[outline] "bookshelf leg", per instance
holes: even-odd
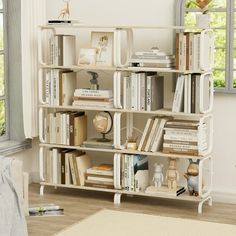
[[[44,194],[44,187],[46,186],[41,185],[40,188],[40,195],[43,196]]]
[[[212,197],[209,197],[208,201],[208,205],[211,206],[212,206]]]
[[[209,206],[213,205],[212,204],[212,198],[213,197],[209,196],[208,197],[204,199],[200,202],[199,201],[198,209],[198,213],[201,214],[202,214],[202,209],[204,202],[208,201]]]
[[[119,193],[115,193],[114,198],[114,204],[120,204],[121,200],[121,194]]]

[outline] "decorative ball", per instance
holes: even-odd
[[[101,133],[104,134],[108,133],[111,130],[112,126],[112,119],[110,113],[106,112],[100,112],[97,114],[96,115],[93,120],[93,124],[96,130]]]

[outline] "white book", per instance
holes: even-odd
[[[70,113],[67,113],[66,116],[66,145],[70,145]]]
[[[142,151],[145,147],[148,137],[149,134],[151,130],[154,120],[154,118],[149,118],[147,121],[146,125],[143,132],[141,139],[138,146],[138,151]]]
[[[55,117],[55,113],[50,113],[49,117],[50,131],[50,143],[56,143],[56,126]]]
[[[51,105],[51,98],[50,100],[51,92],[51,86],[50,83],[51,83],[50,79],[51,81],[50,77],[51,73],[50,72],[46,72],[45,77],[45,102],[50,105]]]
[[[128,105],[127,97],[128,93],[127,95],[128,91],[127,92],[128,88],[128,84],[129,76],[124,76],[123,79],[123,108],[125,109],[129,109],[127,103]]]
[[[52,92],[53,97],[52,99],[54,107],[55,106],[59,106],[59,70],[52,70],[52,84],[53,88],[52,86],[53,94]]]
[[[193,72],[194,68],[194,33],[191,33],[190,31],[189,36],[189,70],[192,70]]]
[[[155,118],[152,128],[148,137],[148,139],[144,149],[144,151],[148,152],[150,150],[152,141],[154,138],[155,132],[156,134],[156,129],[158,128],[158,124],[160,121],[160,119],[156,118]]]
[[[59,105],[65,106],[69,106],[72,105],[73,99],[74,91],[76,87],[76,73],[74,72],[62,72],[61,75],[61,81],[60,86],[61,84],[60,92],[61,96],[59,100]]]
[[[146,75],[145,73],[141,73],[140,76],[140,109],[141,111],[145,111],[146,109]]]
[[[137,73],[136,75],[137,77],[137,110],[140,111],[141,109],[141,73]]]
[[[151,148],[151,152],[155,152],[159,151],[163,142],[164,127],[167,120],[168,119],[162,118],[160,122],[160,125],[159,125],[157,133],[155,139]]]
[[[177,148],[181,149],[185,149],[198,150],[198,146],[196,145],[191,145],[179,144],[165,143],[164,141],[163,147],[168,148],[173,148],[177,149]]]
[[[132,73],[131,76],[131,110],[136,110],[137,112],[138,108],[138,98],[137,100],[138,96],[138,75],[136,73]]]
[[[63,121],[62,128],[62,144],[65,145],[66,145],[66,138],[67,140],[66,133],[66,127],[67,117],[67,113],[63,113],[62,116],[62,123]]]
[[[60,150],[58,150],[57,159],[57,183],[60,184],[61,184],[61,154]]]
[[[185,75],[184,78],[184,112],[187,113],[191,113],[191,75]]]
[[[114,182],[113,178],[107,178],[99,177],[91,176],[87,176],[87,179],[90,180],[101,182],[108,182],[113,183]]]
[[[194,64],[193,62],[194,67],[194,71],[199,71],[200,69],[200,34],[198,33],[196,34],[194,34],[194,45],[193,43],[194,47],[193,52]]]
[[[183,49],[182,56],[182,62],[183,62],[182,66],[182,70],[186,70],[186,50],[187,46],[186,35],[183,35],[183,44],[182,51]]]
[[[164,92],[163,94],[164,88],[164,83],[163,78],[162,76],[152,75],[148,75],[146,81],[146,110],[148,111],[152,111],[157,110],[163,108],[163,100]]]
[[[57,148],[53,148],[52,151],[52,182],[53,184],[57,184],[58,182],[58,164],[57,160],[58,150]]]
[[[168,140],[181,141],[183,141],[198,142],[203,138],[201,136],[201,139],[200,139],[199,135],[194,136],[190,135],[183,135],[177,134],[179,135],[164,134],[164,140]]]
[[[181,112],[183,111],[184,91],[184,80],[185,80],[183,75],[182,75],[178,77],[175,91],[173,103],[172,108],[172,112]]]
[[[61,114],[60,112],[56,112],[55,124],[56,128],[55,126],[56,132],[56,142],[57,144],[61,144]]]
[[[179,33],[179,70],[183,70],[184,63],[183,58],[183,54],[184,48],[183,50],[184,44],[184,35],[183,33]]]
[[[83,97],[101,98],[112,98],[113,96],[113,91],[111,90],[101,90],[103,89],[95,90],[82,88],[80,89],[75,89],[74,96]]]
[[[76,56],[76,50],[75,46],[76,42],[75,37],[74,35],[63,35],[63,43],[62,47],[63,53],[62,51],[63,59],[63,66],[69,66],[74,65],[77,63],[75,62]]]

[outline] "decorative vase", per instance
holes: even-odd
[[[211,27],[210,26],[210,15],[208,14],[197,14],[196,17],[196,26],[199,28],[203,28],[203,29]]]

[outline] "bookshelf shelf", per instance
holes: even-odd
[[[76,149],[74,150],[89,151],[99,152],[116,153],[125,154],[144,155],[158,157],[168,158],[168,157],[172,158],[185,159],[193,158],[194,159],[203,159],[209,156],[210,154],[205,153],[207,154],[201,156],[197,156],[178,154],[168,154],[161,152],[152,152],[136,151],[125,149],[116,149],[96,148],[92,148],[80,146],[73,146],[56,144],[40,143],[41,148],[42,147],[53,148]]]
[[[198,212],[202,214],[202,206],[205,201],[212,205],[211,193],[212,187],[213,163],[212,157],[213,129],[213,117],[211,113],[213,105],[213,92],[212,57],[213,47],[209,36],[208,46],[204,45],[206,34],[212,34],[213,29],[202,29],[197,27],[142,25],[121,26],[73,24],[51,25],[39,26],[38,52],[39,70],[39,136],[40,140],[39,165],[41,183],[40,194],[44,195],[44,187],[48,186],[114,193],[114,203],[119,205],[121,194],[146,197],[170,199],[194,202],[198,203]],[[135,185],[123,185],[124,170],[122,166],[130,165],[126,171],[131,173],[134,168],[134,156],[148,160],[147,156],[156,158],[188,160],[193,159],[198,161],[199,167],[198,197],[190,196],[186,193],[176,196],[169,194],[150,194],[139,191],[131,191],[121,190],[121,186],[125,189],[135,189]],[[136,67],[131,65],[130,60],[133,54],[133,34],[134,30],[170,30],[178,32],[178,45],[184,42],[176,51],[176,68]],[[76,65],[76,54],[71,63],[64,63],[64,56],[57,51],[64,51],[64,40],[70,40],[64,36],[75,37],[71,48],[67,46],[68,50],[76,48],[76,38],[79,30],[106,32],[112,33],[112,66]],[[113,148],[92,148],[81,145],[63,145],[58,143],[75,144],[75,119],[82,113],[86,120],[82,125],[77,123],[85,136],[87,124],[87,118],[84,114],[89,111],[106,111],[112,113],[113,121]],[[113,172],[111,183],[115,189],[110,189],[106,182],[102,188],[85,181],[88,175],[89,166],[84,173],[84,183],[76,180],[75,168],[73,176],[72,166],[78,166],[76,156],[67,156],[67,164],[64,163],[64,175],[68,175],[62,180],[62,162],[59,156],[64,151],[64,162],[66,162],[65,152],[76,154],[86,152],[93,154],[100,153],[109,153],[113,159]],[[113,75],[113,90],[103,90],[104,94],[113,94],[95,98],[91,94],[82,96],[74,92],[78,85],[76,73],[82,71],[98,71],[98,73],[106,71]],[[182,87],[189,93],[176,94],[176,101],[174,96],[173,103],[179,101],[178,106],[167,109],[163,108],[164,101],[164,75],[170,73],[183,78]],[[162,136],[167,133],[166,122],[172,120],[182,120],[194,124],[199,123],[195,133],[189,127],[176,134],[170,126],[168,135]],[[139,150],[148,150],[146,151],[128,150],[124,144],[123,135],[127,139],[132,136],[134,130],[142,134]],[[158,64],[159,57],[150,63],[146,60],[141,61],[140,65],[153,66],[153,62],[161,66],[174,66],[173,55],[164,54],[165,59]],[[149,117],[144,130],[140,131],[134,125],[134,117],[138,115],[145,115]],[[204,107],[203,99],[204,78],[209,76],[208,88],[209,108]],[[209,187],[202,186],[204,165],[209,165]],[[126,37],[126,60],[123,64],[121,59],[123,32]],[[43,33],[52,38],[48,46],[48,59],[44,50],[44,40]],[[176,151],[187,153],[196,154],[202,155],[168,154],[161,151],[171,152]],[[63,72],[69,78],[73,81],[63,85]],[[200,135],[199,127],[208,126]],[[69,91],[70,95],[62,92],[64,86]],[[187,102],[179,102],[185,96],[189,98]],[[133,157],[124,162],[126,155]],[[129,182],[137,180],[131,175]],[[190,55],[189,45],[192,45],[192,54]],[[160,145],[165,138],[169,142]],[[72,106],[72,102],[68,102],[74,100],[73,105],[78,104],[83,106]],[[210,53],[205,60],[205,51]],[[120,134],[126,128],[126,135]],[[189,136],[179,140],[181,135]],[[190,82],[194,73],[194,83]],[[67,103],[61,102],[67,97]],[[131,91],[131,82],[133,78],[133,86]],[[187,41],[188,43],[188,60],[187,57]],[[185,29],[188,35],[188,42],[186,37]],[[203,142],[198,141],[204,136]],[[186,50],[185,54],[179,49]],[[54,35],[58,37],[55,42]],[[192,44],[189,43],[192,36]],[[79,187],[76,182],[82,184]],[[186,111],[184,112],[171,112],[176,111]],[[87,184],[94,187],[84,186]],[[74,136],[71,139],[71,132]],[[165,65],[164,61],[169,61]],[[100,99],[105,103],[100,103]],[[87,137],[83,137],[85,142]],[[91,99],[96,105],[92,104]],[[75,185],[62,183],[71,183]],[[122,127],[125,122],[126,126]]]
[[[114,112],[127,113],[148,114],[153,115],[166,116],[184,118],[188,118],[194,120],[198,120],[208,115],[210,114],[208,113],[204,114],[198,113],[200,114],[195,113],[191,113],[187,114],[183,112],[173,112],[170,110],[166,109],[162,109],[154,111],[139,111],[123,109],[110,108],[102,107],[96,107],[76,106],[59,106],[43,105],[39,105],[40,108],[54,109],[67,110],[72,110],[76,111],[76,110],[95,111],[105,111]]]
[[[42,69],[59,69],[70,70],[74,71],[87,70],[107,71],[111,71],[130,72],[137,72],[141,71],[150,72],[169,73],[173,73],[190,74],[195,73],[199,74],[203,74],[208,73],[213,71],[211,70],[192,71],[190,70],[178,70],[170,68],[159,68],[139,67],[112,67],[84,66],[76,66],[76,65],[68,67],[66,66],[46,65],[41,64],[40,67]]]
[[[155,198],[162,198],[169,199],[186,201],[193,202],[200,202],[208,200],[209,194],[210,193],[207,193],[203,196],[205,197],[194,197],[194,198],[190,196],[186,193],[184,193],[178,196],[172,196],[165,194],[150,194],[143,192],[127,191],[115,189],[107,189],[91,187],[83,186],[67,185],[59,184],[55,184],[43,182],[39,183],[43,186],[61,187],[64,188],[77,189],[93,191],[105,192],[112,193],[117,193],[127,195],[139,196]]]

